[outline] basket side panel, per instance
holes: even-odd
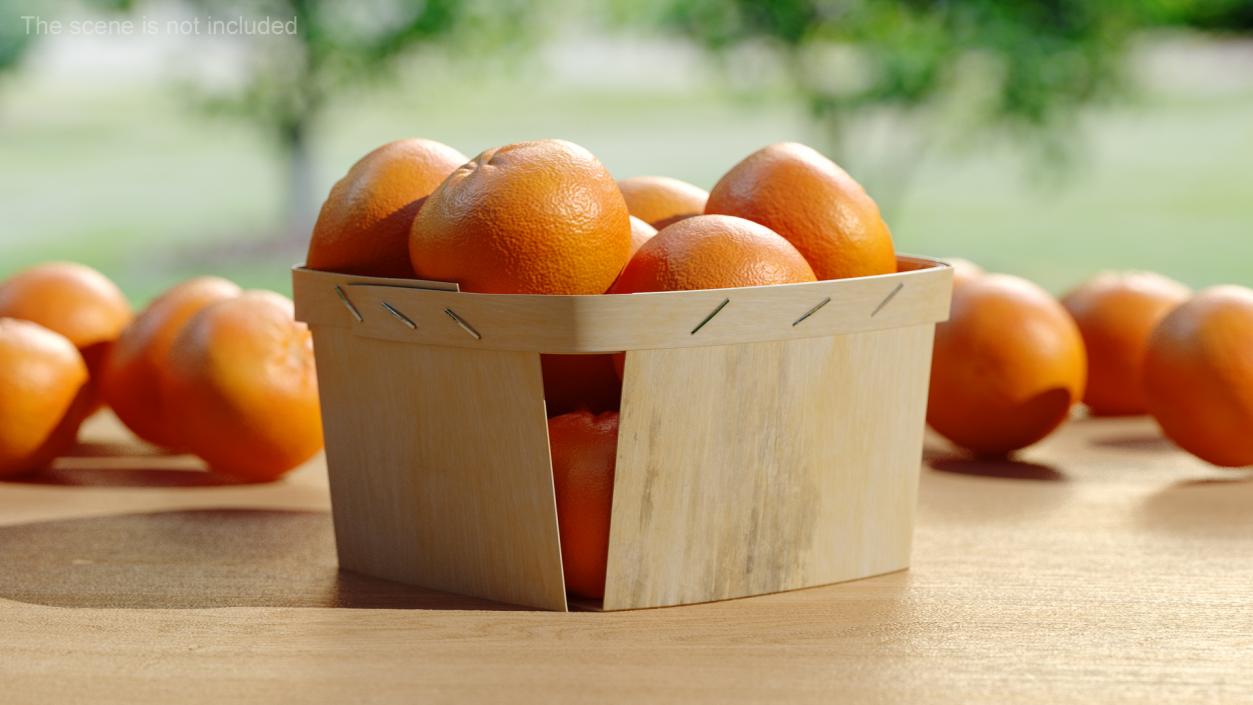
[[[605,609],[626,609],[707,601],[813,586],[899,570],[908,566],[917,488],[934,325],[929,324],[843,336],[686,349],[628,352],[614,495]]]
[[[431,588],[546,609],[566,610],[539,359],[534,353],[452,349],[358,337],[348,328],[313,326],[313,331],[324,420],[326,447],[339,561],[345,569]]]

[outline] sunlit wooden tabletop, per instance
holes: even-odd
[[[1214,469],[1173,449],[1147,420],[1078,420],[1013,463],[958,460],[935,439],[928,439],[912,570],[846,584],[713,604],[613,614],[536,612],[435,593],[336,571],[324,468],[318,460],[281,483],[259,486],[219,484],[190,458],[157,455],[133,443],[110,416],[92,419],[81,448],[40,477],[0,484],[0,703],[701,702],[979,703],[1253,702],[1253,472]]]

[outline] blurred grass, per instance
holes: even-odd
[[[191,114],[168,92],[153,88],[94,88],[23,80],[0,96],[0,276],[45,259],[73,259],[98,267],[121,285],[137,304],[182,278],[201,273],[218,273],[245,284],[289,292],[288,267],[303,257],[299,246],[259,249],[249,243],[274,236],[281,226],[284,169],[272,147],[246,126]],[[932,152],[920,166],[891,222],[900,250],[916,254],[965,256],[995,270],[1025,275],[1058,292],[1103,267],[1159,270],[1197,287],[1226,281],[1253,285],[1253,102],[1252,92],[1183,100],[1158,96],[1136,105],[1090,114],[1077,167],[1049,186],[1026,177],[1020,158],[1009,149],[987,149],[974,156]],[[532,82],[500,80],[467,86],[448,81],[419,82],[355,97],[333,112],[321,126],[315,170],[320,197],[357,157],[383,141],[414,134],[442,140],[471,155],[487,146],[529,138],[560,136],[586,145],[620,177],[651,173],[669,174],[709,188],[728,167],[758,146],[783,139],[819,142],[803,115],[784,101],[743,102],[712,90],[698,92],[554,88]]]

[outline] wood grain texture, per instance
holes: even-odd
[[[909,562],[933,325],[832,337],[726,346],[631,352],[627,353],[604,609],[648,607],[715,600],[830,583],[903,569]]]
[[[343,328],[312,326],[341,566],[371,575],[443,590],[529,606],[565,611],[566,606],[539,357],[533,353],[486,350],[465,350],[359,338]]]
[[[19,482],[0,482],[0,701],[8,705],[291,703],[857,703],[1244,703],[1252,701],[1253,472],[1215,469],[1171,447],[1148,419],[1076,420],[1014,462],[973,462],[928,439],[912,565],[907,571],[837,585],[704,605],[599,614],[483,610],[484,602],[336,574],[324,467],[319,459],[274,485],[229,485],[207,478],[192,458],[157,455],[130,442],[112,419],[102,415],[87,427],[88,444],[48,473]]]
[[[797,284],[733,289],[589,296],[554,296],[479,294],[404,287],[404,280],[376,279],[297,269],[292,272],[297,319],[319,326],[348,328],[361,337],[473,349],[519,350],[546,353],[585,353],[685,347],[806,338],[932,323],[947,318],[952,269],[928,259],[901,257],[901,272],[878,276]],[[340,285],[365,319],[357,322],[334,289]],[[691,331],[725,300],[726,306],[695,335]],[[412,321],[416,328],[407,327],[384,307],[385,303]],[[453,311],[479,335],[471,334],[446,312]],[[803,323],[793,323],[812,310]]]

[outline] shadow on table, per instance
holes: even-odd
[[[80,441],[61,456],[67,458],[86,458],[119,457],[131,458],[162,457],[176,456],[177,454],[141,442],[136,439],[126,441]]]
[[[8,482],[36,485],[82,487],[117,487],[188,488],[230,486],[244,483],[237,480],[207,472],[202,461],[190,455],[169,452],[136,441],[124,442],[81,442],[55,460],[50,467],[28,474],[4,479]]]
[[[1177,449],[1169,440],[1159,433],[1143,432],[1144,433],[1120,434],[1095,438],[1090,441],[1093,446],[1112,449],[1149,452],[1172,451]]]
[[[980,477],[1021,480],[1056,482],[1067,481],[1067,476],[1053,466],[1008,458],[977,458],[929,448],[924,451],[924,463],[932,469],[940,472]]]
[[[1195,478],[1180,480],[1146,496],[1138,509],[1138,516],[1141,523],[1151,530],[1168,534],[1247,541],[1253,534],[1253,513],[1249,509],[1253,504],[1253,472],[1246,470],[1224,470],[1229,476]]]
[[[1230,487],[1242,485],[1253,485],[1253,472],[1234,470],[1232,476],[1228,477],[1215,477],[1199,478],[1179,481],[1173,487],[1178,488],[1201,487],[1209,486]]]
[[[508,610],[513,606],[428,590],[337,570],[331,519],[328,513],[272,510],[222,509],[175,511],[53,521],[0,527],[0,598],[57,607],[117,608],[295,607]]]
[[[157,487],[166,488],[189,487],[215,487],[242,484],[238,481],[210,473],[201,469],[189,469],[181,467],[91,467],[55,466],[32,474],[7,479],[4,481],[25,484],[65,486],[118,487]]]

